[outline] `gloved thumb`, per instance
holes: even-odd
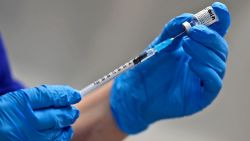
[[[41,109],[51,107],[63,107],[78,103],[81,99],[80,93],[76,90],[68,86],[59,86],[57,85],[53,86],[47,85],[43,85],[41,86],[29,89],[25,89],[21,90],[20,91],[24,92],[27,96],[30,102],[31,106],[34,110],[39,109]]]
[[[230,14],[227,7],[223,3],[217,2],[216,2],[212,4],[212,9],[213,7],[214,11],[218,17],[219,21],[210,26],[210,28],[214,29],[216,31],[222,36],[224,36],[227,32],[230,25]]]
[[[149,46],[149,47],[153,47],[158,44],[169,38],[170,38],[174,37],[183,32],[184,32],[184,29],[182,25],[185,21],[191,21],[191,20],[193,16],[192,14],[185,13],[181,15],[174,18],[168,23],[165,25],[161,33]],[[224,36],[227,32],[228,29],[230,25],[230,15],[228,10],[226,6],[223,4],[219,2],[216,2],[212,4],[212,8],[213,8],[215,12],[218,17],[219,21],[210,26],[210,27],[216,31],[222,36]],[[182,36],[181,36],[174,40],[174,42],[165,50],[170,51],[177,49],[179,43]]]
[[[193,15],[194,14],[187,13],[185,13],[181,15],[174,18],[167,23],[164,27],[161,33],[149,46],[149,47],[153,47],[158,44],[169,38],[175,37],[176,36],[181,33],[185,31],[182,25],[185,21],[190,21],[192,19]],[[167,48],[166,49],[166,50],[171,51],[177,49],[177,47],[180,42],[181,37],[177,39],[175,39],[173,43]]]

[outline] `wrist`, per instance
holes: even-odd
[[[110,90],[113,82],[109,82],[100,88],[94,91],[89,95],[85,97],[84,98],[81,102],[76,105],[80,110],[81,114],[79,118],[73,126],[75,131],[74,137],[73,137],[72,141],[78,141],[82,140],[89,141],[101,141],[105,140],[112,141],[119,141],[125,138],[127,135],[122,132],[121,131],[117,126],[117,125],[114,120],[112,114],[110,110],[110,104],[109,100],[110,94]]]
[[[140,94],[145,94],[145,92],[137,92],[141,90],[143,91],[145,90],[137,87],[144,87],[141,85],[133,85],[135,81],[126,82],[122,80],[128,80],[123,78],[123,74],[117,78],[113,84],[111,91],[110,102],[110,108],[114,119],[118,126],[124,133],[131,134],[135,134],[140,132],[144,130],[148,127],[149,123],[146,121],[142,115],[145,108],[145,97],[141,97]],[[135,86],[133,87],[127,88],[126,86]],[[124,77],[128,77],[127,75]]]
[[[133,114],[133,118],[130,117],[130,115],[124,114],[127,111],[123,111],[119,109],[116,109],[116,106],[112,106],[112,103],[110,109],[111,109],[112,115],[117,125],[120,129],[123,132],[127,134],[136,134],[143,131],[143,130],[147,129],[148,125],[144,120],[139,117],[139,116],[135,118]]]

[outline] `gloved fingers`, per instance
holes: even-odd
[[[201,85],[203,86],[205,92],[206,92],[205,94],[209,93],[209,95],[205,95],[203,96],[207,99],[206,100],[211,102],[217,95],[220,90],[222,86],[222,80],[216,72],[216,71],[209,67],[205,65],[200,63],[193,59],[192,58],[189,62],[189,66],[192,71],[193,72],[194,72],[201,81]]]
[[[63,130],[61,135],[57,137],[54,141],[70,141],[73,136],[73,134],[74,132],[72,127],[65,127]]]
[[[160,43],[168,38],[174,37],[185,30],[184,29],[182,26],[182,23],[186,21],[190,21],[191,20],[193,15],[191,14],[185,13],[173,19],[167,24],[165,26],[162,32],[149,46],[149,47],[153,47],[155,45]],[[228,29],[230,25],[230,15],[228,10],[226,6],[223,4],[219,2],[216,2],[212,4],[212,6],[215,12],[219,19],[219,21],[210,26],[210,27],[216,31],[222,36],[224,36],[227,32]],[[177,39],[171,44],[173,45],[170,45],[168,50],[173,50],[176,48],[172,48],[177,45],[179,40]],[[181,39],[181,37],[178,38]]]
[[[161,33],[149,46],[149,47],[153,47],[154,45],[158,44],[167,39],[170,38],[174,37],[181,33],[185,31],[182,25],[185,21],[189,21],[191,20],[193,15],[188,13],[185,13],[181,15],[176,17],[171,20],[170,21],[170,22],[165,25]],[[181,38],[180,36],[177,40],[176,38],[173,43],[169,46],[167,50],[172,50],[176,49],[177,45],[179,42]]]
[[[183,48],[187,54],[189,54],[192,58],[194,60],[200,63],[210,67],[214,70],[219,74],[220,78],[223,78],[225,72],[226,66],[225,62],[216,54],[211,50],[207,48],[201,44],[197,42],[186,36],[183,39],[182,46],[183,44]]]
[[[80,101],[81,99],[80,93],[76,90],[68,86],[57,86],[59,85],[53,86],[47,85],[43,85],[41,86],[29,89],[24,89],[20,91],[22,91],[26,94],[30,102],[33,109],[37,109],[51,107],[61,107],[68,106],[72,104],[74,104]]]
[[[59,129],[51,129],[40,131],[36,130],[31,124],[28,128],[28,126],[17,131],[13,131],[12,128],[13,127],[8,127],[4,126],[4,128],[9,128],[5,130],[0,129],[1,130],[0,135],[3,135],[1,136],[0,137],[1,141],[34,141],[32,140],[39,141],[56,141],[54,140],[61,141],[69,141],[71,138],[73,134],[73,130],[71,126],[69,126]],[[18,128],[17,126],[16,128]],[[16,130],[15,128],[14,130]]]
[[[53,129],[47,130],[40,132],[41,139],[37,139],[37,140],[42,141],[46,140],[47,141],[70,141],[71,137],[72,139],[73,134],[73,130],[71,126],[67,126],[69,127],[66,127],[62,129]]]
[[[55,129],[60,129],[69,126],[74,123],[79,116],[79,110],[74,107],[70,106],[63,108],[55,108],[43,109],[35,111],[34,112],[35,115],[38,120],[38,122],[36,126],[37,130]]]
[[[215,31],[211,29],[210,28],[203,25],[197,25],[199,26],[195,26],[190,29],[189,32],[188,36],[192,39],[198,42],[204,46],[212,50],[224,61],[225,61],[228,55],[228,47],[227,43],[223,37]]]
[[[230,25],[230,14],[227,7],[223,3],[217,2],[216,2],[212,4],[212,7],[214,10],[219,19],[219,21],[210,26],[210,27],[216,31],[222,36],[224,36],[227,32]]]

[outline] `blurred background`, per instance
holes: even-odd
[[[42,84],[68,84],[79,89],[100,77],[139,53],[159,34],[164,24],[174,17],[184,12],[195,13],[212,4],[212,0],[201,1],[191,0],[93,0],[0,0],[0,28],[6,44],[14,72],[15,76],[22,81],[28,86],[34,86]],[[231,12],[232,20],[232,24],[229,33],[226,37],[230,46],[230,54],[228,62],[228,67],[223,89],[219,96],[211,106],[202,112],[190,117],[174,120],[167,120],[156,123],[146,131],[138,135],[132,136],[124,141],[161,141],[165,140],[186,141],[236,141],[234,140],[246,141],[250,139],[250,102],[249,87],[250,73],[249,36],[250,31],[248,27],[250,20],[250,1],[244,0],[221,1],[226,3]]]

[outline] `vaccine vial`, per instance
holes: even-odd
[[[188,32],[191,27],[197,25],[202,25],[200,24],[204,25],[209,26],[218,21],[219,21],[218,17],[211,6],[208,7],[197,13],[193,15],[193,20],[192,18],[191,22],[187,22],[187,21],[182,24],[185,29],[186,32]]]

